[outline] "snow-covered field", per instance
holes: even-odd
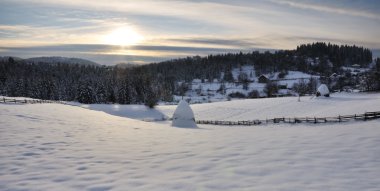
[[[175,128],[170,126],[170,122],[147,122],[114,115],[113,110],[102,112],[74,106],[55,104],[44,104],[22,105],[0,104],[0,190],[379,190],[380,178],[380,120],[357,122],[313,125],[307,124],[289,125],[285,124],[247,127],[220,127],[199,125],[200,129]],[[254,118],[277,116],[286,112],[290,115],[323,115],[360,113],[364,111],[379,110],[380,94],[340,94],[330,99],[303,99],[298,103],[296,98],[286,98],[251,100],[241,100],[191,106],[196,116],[205,119],[243,119],[254,114]],[[175,106],[160,106],[156,111],[168,115],[174,110]],[[129,107],[118,106],[122,111],[129,112]],[[134,105],[134,110],[140,110]]]
[[[194,104],[190,106],[194,110],[195,118],[199,120],[250,120],[271,118],[278,117],[334,117],[340,115],[362,114],[366,112],[376,111],[380,111],[380,94],[354,93],[334,93],[328,98],[323,97],[313,98],[309,96],[301,97],[301,101],[298,103],[298,97],[268,98],[264,99],[248,99],[236,100],[203,104]],[[173,113],[177,105],[161,105],[156,107],[156,109],[149,109],[143,105],[93,104],[88,105],[76,103],[68,103],[70,104],[93,110],[102,111],[107,113],[113,115],[142,120],[147,121],[160,121],[172,117]]]
[[[269,98],[263,99],[253,99],[237,100],[204,104],[196,104],[192,105],[196,119],[207,120],[247,120],[262,119],[278,117],[327,117],[331,116],[334,117],[340,115],[362,114],[365,112],[380,111],[380,94],[354,93],[334,93],[328,98],[323,97],[311,98],[310,96],[302,97],[300,102],[298,102],[298,97]],[[168,116],[171,116],[176,106],[159,106],[158,110]]]

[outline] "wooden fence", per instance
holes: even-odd
[[[286,117],[280,118],[275,118],[263,120],[259,120],[237,121],[230,121],[208,120],[197,120],[196,123],[199,124],[223,125],[230,126],[249,126],[265,124],[290,123],[288,124],[305,123],[315,123],[313,124],[322,123],[345,122],[353,120],[359,120],[363,121],[375,119],[379,119],[380,117],[380,111],[378,112],[367,112],[363,114],[347,115],[340,115],[336,117],[306,117],[284,118]]]
[[[0,98],[0,103],[19,104],[38,104],[47,103],[51,103],[66,104],[65,102],[61,101],[44,100],[36,99],[20,99],[12,98],[8,98],[2,97],[4,98]]]

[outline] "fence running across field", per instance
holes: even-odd
[[[36,99],[22,99],[8,98],[2,97],[4,98],[0,98],[0,103],[7,103],[24,104],[38,104],[47,103],[51,103],[66,104],[65,102],[61,101],[44,100]]]
[[[284,118],[286,117],[280,118],[275,118],[263,120],[259,120],[237,121],[231,121],[209,120],[197,120],[196,123],[199,124],[223,125],[230,126],[249,126],[266,124],[289,123],[289,124],[304,123],[316,123],[314,124],[320,123],[345,122],[353,120],[359,120],[363,121],[375,119],[379,119],[380,117],[380,111],[378,112],[367,112],[363,114],[347,115],[340,115],[336,117],[304,117]]]

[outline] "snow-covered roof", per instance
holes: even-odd
[[[196,83],[201,83],[203,81],[200,79],[193,79],[193,81],[191,82]]]
[[[268,79],[270,78],[266,75],[262,74],[258,77],[261,78],[259,77],[264,77]]]
[[[359,68],[361,66],[358,64],[353,64],[352,67]]]
[[[197,127],[195,121],[194,114],[192,110],[186,101],[182,100],[181,100],[178,105],[173,115],[172,127],[173,126],[178,127],[195,128]]]

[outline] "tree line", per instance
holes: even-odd
[[[257,75],[273,72],[285,72],[289,70],[301,71],[313,74],[328,75],[334,72],[341,72],[341,66],[350,66],[354,64],[358,64],[364,67],[372,62],[372,54],[370,50],[362,47],[352,46],[341,46],[323,43],[314,43],[299,46],[294,50],[282,50],[274,52],[265,52],[235,53],[212,55],[204,57],[197,56],[171,60],[163,62],[125,68],[114,66],[98,66],[60,63],[50,64],[41,62],[35,63],[27,63],[23,60],[17,61],[11,58],[0,62],[0,94],[8,96],[19,96],[53,100],[76,101],[83,103],[96,103],[145,104],[152,107],[160,100],[171,102],[174,95],[180,95],[184,90],[179,81],[189,82],[194,79],[216,79],[226,82],[234,82],[231,72],[233,68],[238,68],[244,65],[253,65]],[[380,68],[380,61],[378,59],[375,71]],[[317,62],[318,64],[309,63],[308,59]],[[379,74],[370,74],[375,76]]]

